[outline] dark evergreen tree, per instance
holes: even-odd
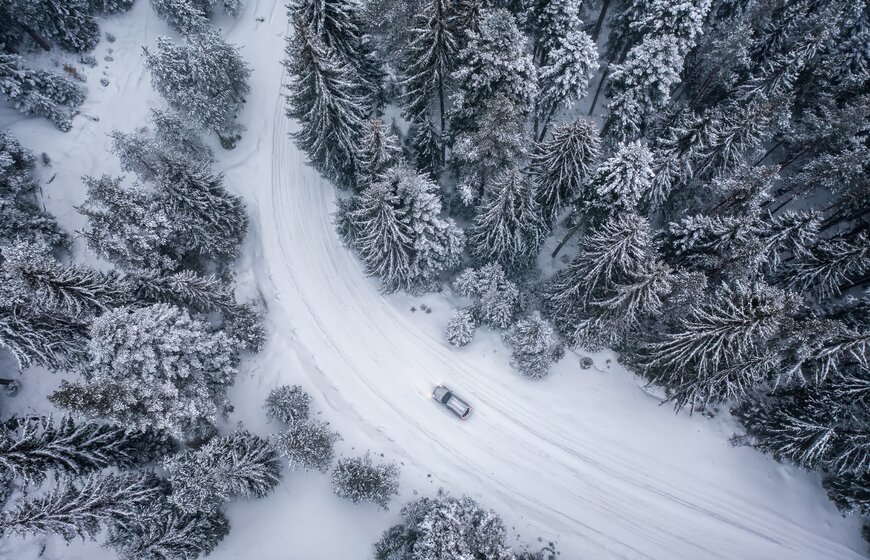
[[[89,422],[78,423],[68,416],[56,422],[46,417],[25,417],[7,425],[6,430],[0,434],[0,466],[26,483],[40,484],[51,470],[55,470],[77,476],[83,475],[111,466],[122,468],[135,467],[159,457],[172,449],[172,443],[165,435],[151,431],[141,431],[128,432],[120,427]]]
[[[85,100],[86,92],[81,86],[58,74],[44,69],[32,69],[25,66],[21,55],[0,52],[0,90],[19,111],[25,114],[48,118],[57,128],[65,132],[69,131],[72,126],[71,108],[80,106]]]
[[[405,86],[406,119],[416,124],[417,132],[415,138],[416,156],[420,169],[435,170],[445,161],[446,121],[446,106],[449,79],[454,68],[458,47],[452,20],[455,15],[452,0],[426,0],[412,33],[412,39],[400,68]]]
[[[321,49],[335,57],[335,62],[342,70],[339,75],[353,85],[353,95],[363,100],[364,110],[362,117],[368,117],[370,112],[381,104],[380,99],[384,74],[376,57],[372,43],[364,27],[360,4],[353,0],[294,0],[288,5],[291,17],[296,22],[296,33],[299,33],[299,25],[304,26],[309,36],[306,40],[319,43]]]
[[[536,145],[532,157],[530,171],[534,179],[536,193],[534,198],[541,206],[543,214],[549,225],[553,224],[561,211],[576,200],[580,193],[583,182],[590,172],[600,153],[600,141],[592,123],[582,118],[578,119],[555,128],[551,138]]]
[[[173,490],[168,500],[179,510],[189,514],[214,511],[223,503],[235,497],[260,498],[267,496],[280,481],[281,475],[277,451],[269,441],[241,429],[228,436],[216,437],[196,451],[187,450],[166,459],[163,466],[170,472],[169,481]]]
[[[478,207],[469,239],[472,251],[481,261],[492,260],[510,271],[515,271],[529,266],[534,260],[545,237],[547,228],[542,216],[541,208],[535,200],[533,189],[528,177],[518,169],[508,169],[488,186],[488,192]]]
[[[99,40],[99,28],[93,16],[93,12],[88,0],[13,0],[13,9],[17,16],[18,22],[24,24],[40,33],[44,38],[55,41],[64,49],[74,52],[86,52],[94,48]]]
[[[294,35],[287,40],[285,66],[292,77],[287,100],[287,116],[299,121],[300,129],[293,134],[297,144],[307,154],[310,161],[324,176],[342,186],[354,185],[357,166],[356,158],[360,136],[364,127],[364,119],[370,111],[369,102],[359,94],[360,87],[346,63],[317,36],[299,17],[294,22]]]
[[[75,538],[93,538],[106,527],[134,526],[139,522],[141,510],[162,496],[166,492],[165,484],[152,471],[122,473],[92,474],[78,482],[70,479],[60,479],[56,488],[33,499],[19,502],[16,508],[0,513],[0,531],[24,535],[29,534],[54,533],[69,541]]]
[[[106,545],[116,551],[122,560],[195,560],[211,553],[222,539],[229,534],[230,528],[229,522],[221,511],[198,512],[190,514],[180,512],[162,501],[155,506],[151,506],[142,513],[143,521],[134,525],[112,527]]]
[[[380,119],[371,119],[361,136],[359,143],[360,147],[357,155],[358,165],[358,176],[357,187],[361,189],[378,180],[382,180],[387,170],[398,163],[401,159],[402,151],[398,139],[393,132],[388,129]]]
[[[244,128],[235,120],[249,91],[248,81],[250,70],[236,47],[224,41],[217,31],[206,30],[186,37],[183,45],[177,45],[167,38],[158,38],[155,52],[144,49],[146,67],[151,71],[152,84],[174,110],[204,129],[215,131],[220,137],[225,148],[232,148],[238,140]]]

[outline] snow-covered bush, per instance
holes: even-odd
[[[287,430],[274,436],[274,444],[280,454],[288,458],[291,469],[315,470],[326,472],[331,466],[335,456],[334,444],[340,439],[338,433],[330,429],[328,423],[312,419],[292,421]]]
[[[547,375],[552,364],[554,355],[552,349],[554,342],[552,327],[545,321],[537,316],[517,321],[504,335],[504,339],[512,348],[512,365],[518,369],[522,374],[535,379],[541,379]]]
[[[175,30],[185,34],[203,31],[208,28],[215,6],[219,4],[223,6],[224,12],[235,17],[240,12],[242,5],[241,0],[149,0],[156,14]]]
[[[507,543],[507,530],[501,518],[493,511],[484,509],[472,499],[466,496],[456,498],[440,491],[435,499],[425,497],[405,505],[401,510],[402,522],[384,532],[382,539],[375,544],[375,559],[380,560],[434,560],[466,558],[478,558],[490,560],[515,560],[516,556]]]
[[[173,490],[169,498],[173,505],[183,512],[211,511],[235,497],[258,498],[265,497],[280,482],[281,470],[277,452],[269,441],[242,430],[227,436],[214,438],[197,451],[187,450],[166,459],[163,466],[170,472],[169,480]]]
[[[461,347],[467,345],[472,339],[476,329],[477,323],[473,311],[469,308],[465,308],[456,310],[447,325],[445,331],[445,337],[450,344]]]
[[[224,333],[215,331],[208,323],[191,317],[188,312],[169,304],[156,304],[136,309],[120,308],[102,315],[92,323],[88,348],[89,360],[81,383],[65,382],[50,398],[58,406],[92,417],[104,418],[130,429],[164,429],[181,438],[193,437],[228,411],[230,405],[225,391],[235,378],[238,355],[234,342]]]
[[[335,494],[354,503],[369,502],[374,503],[387,510],[392,495],[398,494],[398,487],[399,467],[394,463],[374,464],[369,454],[363,456],[351,458],[340,459],[333,472],[332,479],[332,484]]]
[[[271,390],[264,403],[264,409],[267,417],[281,421],[291,425],[297,422],[303,421],[308,418],[311,401],[311,397],[299,385],[282,385]]]
[[[501,328],[506,328],[510,325],[520,308],[520,295],[519,290],[515,283],[507,279],[505,272],[499,264],[490,264],[477,269],[466,269],[454,280],[454,288],[460,295],[479,299],[475,309],[475,314],[482,323]]]

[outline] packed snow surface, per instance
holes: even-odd
[[[241,290],[249,296],[259,292],[268,306],[271,342],[265,351],[247,360],[232,395],[236,410],[229,423],[240,421],[262,435],[280,428],[267,424],[260,405],[270,388],[283,383],[300,384],[314,396],[314,408],[344,436],[338,451],[347,455],[371,452],[402,465],[401,495],[389,513],[341,501],[330,492],[327,475],[291,473],[268,499],[230,505],[231,534],[211,557],[218,560],[366,559],[381,531],[397,521],[400,504],[443,487],[456,494],[467,493],[503,515],[511,535],[539,547],[538,537],[556,543],[563,559],[741,559],[853,559],[863,557],[857,519],[844,520],[827,500],[815,476],[778,463],[747,447],[731,448],[728,439],[737,429],[725,412],[714,420],[675,412],[647,391],[607,353],[594,354],[595,367],[581,371],[578,354],[569,352],[546,380],[532,383],[509,367],[509,353],[495,332],[480,330],[471,346],[456,350],[443,341],[442,330],[456,304],[450,294],[382,296],[375,280],[365,277],[358,260],[339,243],[331,224],[334,189],[308,166],[289,136],[294,126],[283,114],[281,64],[287,21],[282,1],[249,0],[241,16],[218,22],[253,67],[252,92],[241,119],[248,129],[236,150],[218,149],[218,169],[226,174],[226,185],[245,198],[253,222],[238,271]],[[0,117],[29,148],[50,153],[54,167],[40,171],[45,182],[56,172],[59,178],[44,186],[46,206],[70,229],[80,229],[85,223],[72,207],[85,199],[80,175],[117,172],[117,163],[108,154],[110,129],[130,130],[146,124],[148,108],[161,104],[143,67],[140,47],[171,31],[151,13],[147,0],[139,0],[131,13],[107,20],[102,27],[118,36],[116,43],[101,42],[95,53],[101,65],[89,72],[90,96],[83,110],[100,121],[77,116],[72,133],[59,133],[44,121],[24,118],[7,109]],[[42,371],[26,372],[24,394],[9,405],[21,412],[48,405],[37,397],[57,382]],[[93,545],[47,539],[44,558],[109,558],[111,553]],[[468,421],[460,421],[430,398],[433,386],[445,383],[475,409]],[[12,540],[0,545],[0,558],[37,559],[44,539]],[[81,240],[76,241],[76,258],[94,261]],[[97,84],[104,73],[110,86]],[[109,47],[113,61],[104,62]]]

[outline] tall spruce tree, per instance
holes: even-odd
[[[579,118],[555,128],[551,138],[536,145],[531,160],[530,172],[534,179],[536,193],[535,197],[548,223],[553,224],[559,212],[574,202],[581,192],[583,182],[589,174],[600,153],[600,142],[594,126],[590,121]]]
[[[473,227],[469,236],[469,243],[475,256],[483,261],[494,261],[510,271],[517,271],[527,267],[533,262],[548,230],[542,215],[541,209],[534,197],[534,192],[529,176],[515,168],[505,171],[487,186],[487,192],[476,210]]]
[[[214,30],[205,30],[186,37],[183,45],[177,45],[167,38],[159,38],[154,52],[144,49],[146,66],[151,73],[152,85],[166,100],[172,108],[204,129],[216,132],[220,138],[224,147],[231,148],[237,142],[244,127],[237,122],[237,117],[250,89],[248,83],[250,70],[236,47],[228,43]]]
[[[432,181],[402,164],[389,170],[381,181],[376,182],[362,192],[357,203],[348,209],[345,219],[351,223],[355,232],[351,245],[359,254],[369,274],[380,277],[384,291],[429,289],[439,273],[458,265],[465,237],[452,220],[440,217],[442,207],[437,187]]]
[[[357,154],[360,136],[364,128],[364,119],[370,111],[369,101],[359,94],[360,87],[346,63],[307,26],[300,16],[294,19],[294,35],[287,40],[285,66],[292,77],[287,100],[287,116],[298,120],[300,128],[293,135],[299,147],[308,154],[309,161],[326,177],[342,186],[353,186],[356,182]]]

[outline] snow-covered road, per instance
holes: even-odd
[[[641,390],[635,380],[605,353],[593,355],[597,367],[580,371],[577,355],[569,353],[548,379],[537,383],[521,378],[508,365],[508,354],[495,333],[479,332],[473,344],[460,350],[449,347],[440,336],[453,305],[443,296],[379,295],[376,282],[364,276],[357,260],[341,246],[331,225],[334,191],[306,163],[288,135],[293,126],[283,114],[281,59],[287,22],[282,1],[248,0],[243,15],[219,22],[253,67],[252,91],[242,118],[248,129],[236,150],[217,154],[229,186],[245,198],[253,221],[238,276],[244,290],[260,292],[268,306],[272,338],[267,350],[247,361],[233,394],[238,419],[262,434],[276,428],[266,425],[259,405],[267,391],[279,383],[299,383],[313,394],[316,406],[344,437],[339,449],[345,455],[370,450],[402,463],[402,494],[395,506],[443,487],[457,494],[467,493],[504,515],[511,537],[554,539],[565,560],[654,559],[805,560],[862,558],[857,519],[843,520],[826,499],[814,476],[778,464],[748,448],[730,448],[728,438],[735,429],[728,418],[708,419],[678,415]],[[144,125],[148,106],[159,102],[142,67],[140,47],[168,31],[141,0],[130,14],[113,19],[104,26],[118,36],[117,44],[98,46],[100,58],[112,47],[113,62],[100,65],[112,85],[101,90],[94,75],[86,110],[100,116],[100,123],[77,119],[74,131],[64,136],[43,122],[12,116],[6,120],[27,146],[51,152],[62,185],[48,188],[47,205],[69,229],[83,225],[72,207],[84,198],[76,176],[113,172],[107,131]],[[368,559],[371,544],[397,513],[378,514],[373,507],[354,508],[331,495],[322,474],[294,475],[266,501],[233,504],[229,509],[234,531],[213,556],[217,559],[307,560]],[[475,414],[465,423],[455,419],[428,398],[434,384],[445,383],[473,404]],[[94,549],[58,546],[48,558],[90,558]],[[76,254],[88,258],[80,241]],[[23,555],[35,558],[36,545]]]
[[[522,379],[507,366],[507,354],[492,334],[461,351],[448,347],[439,334],[450,308],[444,297],[381,296],[374,280],[365,278],[357,260],[339,243],[331,223],[333,188],[308,166],[288,135],[294,125],[284,118],[277,67],[281,48],[274,31],[284,26],[282,9],[265,22],[273,34],[234,30],[231,39],[247,45],[246,54],[269,53],[255,58],[254,118],[249,120],[248,141],[257,144],[243,164],[258,171],[251,185],[259,254],[251,260],[260,290],[268,301],[276,333],[267,362],[298,364],[289,379],[306,385],[347,439],[404,462],[405,497],[411,488],[425,491],[434,484],[475,496],[500,511],[527,538],[534,535],[557,540],[565,558],[740,559],[858,558],[862,556],[840,543],[855,543],[853,523],[843,523],[809,476],[778,465],[751,450],[729,448],[727,423],[676,415],[643,393],[623,369],[581,371],[570,353],[553,376],[538,384]],[[456,421],[427,398],[433,385],[444,382],[470,401],[476,411],[467,422]],[[429,315],[409,310],[421,300],[437,311]],[[606,368],[606,355],[596,356],[597,367]]]

